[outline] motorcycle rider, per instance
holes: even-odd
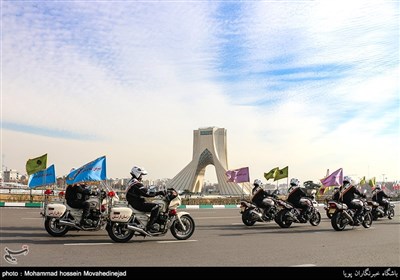
[[[339,186],[335,186],[331,197],[331,200],[335,201],[339,201],[340,194],[340,190]]]
[[[252,202],[254,202],[257,207],[265,209],[264,210],[264,215],[266,215],[272,206],[268,204],[266,200],[269,197],[273,197],[273,196],[263,189],[261,180],[257,179],[255,179],[253,184],[254,186],[252,190]]]
[[[366,198],[365,197],[365,195],[360,192],[351,182],[351,178],[348,176],[344,176],[343,181],[343,189],[340,195],[341,199],[341,201],[345,203],[350,209],[356,209],[355,215],[354,216],[354,220],[356,224],[358,224],[362,222],[362,216],[363,202],[358,199],[357,200],[355,195]]]
[[[386,199],[384,198],[390,198],[382,189],[380,184],[377,184],[373,192],[372,200],[375,201],[379,203],[379,205],[383,206],[384,208],[385,215],[389,214],[387,213],[389,205],[389,201]]]
[[[301,220],[307,220],[308,217],[311,212],[311,208],[309,204],[309,200],[307,199],[308,195],[301,189],[300,185],[300,181],[296,178],[292,178],[290,181],[290,186],[288,190],[289,194],[288,193],[287,201],[294,205],[294,207],[302,209],[301,214],[300,216]]]
[[[132,176],[127,185],[126,194],[126,198],[129,204],[134,208],[140,211],[145,212],[150,212],[150,218],[147,224],[146,230],[150,232],[158,231],[152,227],[154,223],[158,216],[160,208],[158,204],[146,202],[144,197],[153,197],[157,195],[165,195],[165,191],[162,191],[151,193],[149,187],[143,185],[142,180],[142,176],[148,174],[147,171],[140,167],[134,165],[130,172],[131,176]]]
[[[65,197],[67,203],[70,207],[79,209],[83,209],[83,211],[80,223],[81,226],[91,226],[91,222],[90,224],[87,218],[89,215],[90,208],[90,204],[87,200],[89,195],[94,193],[88,188],[86,184],[82,183],[83,184],[78,184],[68,185],[66,190]]]

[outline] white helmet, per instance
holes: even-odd
[[[259,179],[255,179],[253,185],[261,186],[262,184],[261,180]]]
[[[134,166],[131,170],[130,174],[136,178],[137,179],[142,175],[146,175],[148,174],[146,170],[137,166]]]
[[[381,185],[379,184],[377,184],[375,188],[376,189],[381,190]]]
[[[293,187],[296,186],[296,187],[300,185],[300,181],[296,178],[292,178],[290,181],[290,185]]]
[[[351,183],[352,180],[351,177],[347,176],[344,176],[343,180],[343,184],[347,184],[345,182]]]

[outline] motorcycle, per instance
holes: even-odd
[[[90,195],[87,201],[90,203],[90,209],[89,214],[86,220],[88,225],[86,226],[81,226],[80,223],[83,211],[83,209],[76,209],[69,206],[66,202],[54,203],[49,203],[45,205],[44,213],[41,213],[45,219],[44,225],[46,230],[51,236],[58,237],[63,236],[70,230],[97,231],[106,227],[109,215],[109,211],[113,202],[120,200],[112,189],[107,192],[103,189],[100,190],[93,193],[95,194]]]
[[[326,198],[325,198],[324,202],[325,204],[324,209],[326,212],[326,216],[330,219],[332,218],[333,214],[334,214],[336,209],[332,208],[330,208],[330,202],[332,201],[336,201],[339,199],[340,193],[340,189],[337,185],[337,188],[336,186],[332,195]]]
[[[305,223],[310,222],[311,225],[315,226],[319,225],[321,219],[321,215],[318,209],[316,208],[317,204],[315,200],[315,191],[310,197],[306,197],[308,202],[307,203],[311,210],[308,215],[302,215],[302,209],[294,207],[292,204],[286,201],[280,200],[278,202],[282,208],[277,214],[275,221],[281,228],[286,228],[290,227],[292,223]]]
[[[253,226],[257,222],[268,222],[274,220],[279,210],[276,193],[276,189],[272,194],[272,197],[267,197],[265,200],[269,207],[268,211],[265,211],[266,209],[257,206],[251,202],[244,200],[240,201],[240,211],[242,218],[243,223],[247,226]]]
[[[336,211],[336,208],[335,208],[330,205],[334,205],[333,203],[337,201],[334,200],[326,199],[325,202],[324,210],[326,211],[326,216],[330,219],[331,219],[333,215]]]
[[[335,201],[330,201],[329,204],[330,209],[335,210],[335,211],[331,219],[331,224],[333,228],[337,231],[342,231],[348,225],[355,226],[359,226],[360,224],[355,221],[355,215],[356,211],[355,209],[351,209],[344,203],[339,202]],[[373,220],[371,212],[371,207],[367,205],[366,201],[362,199],[355,199],[355,202],[363,205],[362,214],[361,213],[362,219],[361,225],[365,228],[369,228],[372,224],[372,220]]]
[[[152,226],[154,230],[150,232],[146,230],[146,227],[150,217],[150,213],[138,211],[129,205],[126,207],[112,207],[110,213],[110,219],[107,225],[106,229],[110,238],[116,242],[127,242],[134,236],[150,236],[152,237],[165,235],[169,229],[173,236],[179,240],[185,240],[191,237],[195,229],[195,224],[193,219],[188,212],[178,212],[177,209],[180,204],[181,206],[181,198],[178,193],[173,189],[167,189],[166,194],[157,196],[157,198],[151,202],[159,204],[160,208],[159,215]]]
[[[368,205],[372,208],[371,212],[372,216],[372,218],[374,221],[378,220],[378,218],[388,217],[388,219],[393,219],[395,212],[394,210],[395,206],[392,202],[388,201],[389,205],[386,214],[383,206],[379,205],[379,203],[375,201],[367,201]]]

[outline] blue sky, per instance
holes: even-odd
[[[301,181],[322,179],[328,168],[332,171],[343,167],[345,175],[400,179],[399,26],[399,1],[321,1],[2,1],[2,83],[1,92],[2,122],[1,147],[3,166],[24,172],[26,159],[48,153],[49,164],[55,163],[57,176],[67,174],[72,167],[78,167],[103,155],[107,155],[107,176],[114,178],[128,177],[131,166],[138,165],[147,168],[150,178],[172,178],[191,161],[194,129],[211,126],[227,128],[229,169],[250,166],[250,179],[262,178],[263,173],[277,166],[282,167],[289,165],[289,177],[298,177]],[[215,181],[215,170],[208,166],[205,179]]]

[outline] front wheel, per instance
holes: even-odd
[[[253,226],[256,222],[256,221],[251,219],[251,211],[249,210],[247,210],[243,212],[242,217],[242,222],[247,226]]]
[[[291,226],[292,222],[290,214],[290,210],[284,209],[279,212],[278,211],[277,217],[275,220],[276,223],[282,228],[288,228]]]
[[[369,212],[364,216],[364,220],[362,224],[364,228],[370,228],[370,227],[372,224],[373,218],[371,213]]]
[[[320,225],[319,224],[321,220],[321,215],[318,211],[314,211],[314,212],[311,217],[310,220],[310,224],[314,226]]]
[[[60,219],[56,218],[47,217],[45,221],[45,228],[46,230],[51,236],[58,237],[64,236],[69,230],[69,227],[65,225],[61,225],[59,224],[59,220]]]
[[[182,223],[185,227],[187,229],[184,229],[178,219],[177,217],[172,224],[170,229],[173,236],[178,240],[185,240],[191,237],[194,232],[195,228],[195,224],[193,218],[189,215],[185,214],[180,217],[180,219]]]
[[[115,242],[122,243],[127,242],[133,237],[134,233],[135,232],[127,228],[127,224],[125,223],[111,222],[107,225],[106,229],[110,238]]]

